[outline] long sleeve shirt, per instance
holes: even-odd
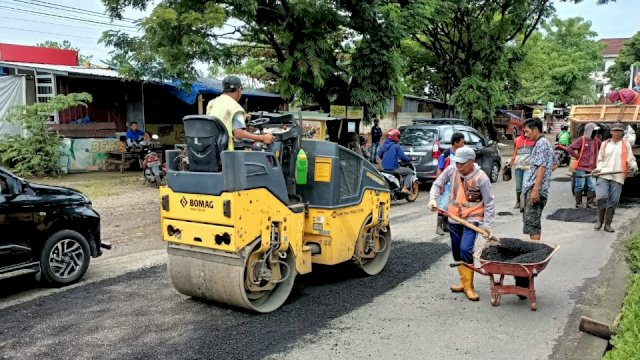
[[[626,155],[627,169],[637,171],[638,166],[630,144],[628,141],[622,141],[622,140],[615,142],[612,140],[605,143],[603,143],[600,149],[596,170],[603,173],[608,172],[619,172],[623,171],[622,147],[624,142],[626,146],[627,157]],[[614,181],[624,185],[626,174],[613,174],[611,175],[602,175],[601,178]]]
[[[576,159],[580,159],[576,170],[593,171],[597,165],[598,151],[601,145],[600,140],[587,138],[583,136],[578,138],[569,146],[564,148],[570,155]],[[582,157],[580,155],[582,149]],[[583,142],[584,144],[584,150],[583,147]]]
[[[465,181],[472,178],[477,175],[478,172],[482,172],[478,185],[481,194],[484,207],[484,218],[480,227],[489,228],[493,226],[495,219],[495,198],[489,177],[485,174],[477,164],[474,164],[474,170],[468,176],[462,176],[457,170],[456,166],[450,166],[445,169],[435,181],[432,185],[430,192],[430,198],[437,201],[438,197],[443,193],[446,184],[457,179],[452,179],[454,173],[458,173]],[[451,219],[449,219],[450,222],[457,223]]]

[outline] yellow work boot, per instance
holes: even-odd
[[[463,276],[464,292],[467,298],[472,301],[479,301],[479,297],[476,292],[475,294],[473,282],[474,274],[474,270],[466,267],[462,265]]]
[[[451,291],[456,293],[463,292],[464,290],[463,271],[464,266],[462,265],[458,265],[457,267],[460,278],[460,283],[457,285],[453,285],[450,287]]]

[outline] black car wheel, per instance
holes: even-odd
[[[47,282],[58,285],[65,285],[73,283],[79,280],[85,273],[89,265],[90,259],[90,249],[87,241],[82,235],[75,231],[69,230],[62,230],[51,235],[45,243],[41,253],[40,262],[42,276]]]
[[[490,173],[489,177],[491,182],[494,183],[498,181],[500,173],[500,167],[499,163],[495,162],[494,162],[491,167]]]

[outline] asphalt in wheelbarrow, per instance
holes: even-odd
[[[482,251],[481,256],[483,260],[500,262],[526,264],[530,264],[542,262],[553,252],[553,248],[545,244],[536,242],[529,242],[513,238],[502,238],[499,244],[488,247]]]

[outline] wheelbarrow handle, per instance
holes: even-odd
[[[452,214],[444,210],[438,208],[437,212],[442,215],[450,218],[460,224],[480,234],[484,237],[487,238],[489,234],[489,232],[471,223]],[[492,237],[493,238],[489,240],[499,241],[499,239]]]
[[[473,270],[478,273],[484,275],[490,275],[483,269],[484,265],[484,264],[479,267],[477,267],[473,264],[466,263],[462,261],[457,261],[455,262],[450,264],[450,268],[451,267],[463,266]]]

